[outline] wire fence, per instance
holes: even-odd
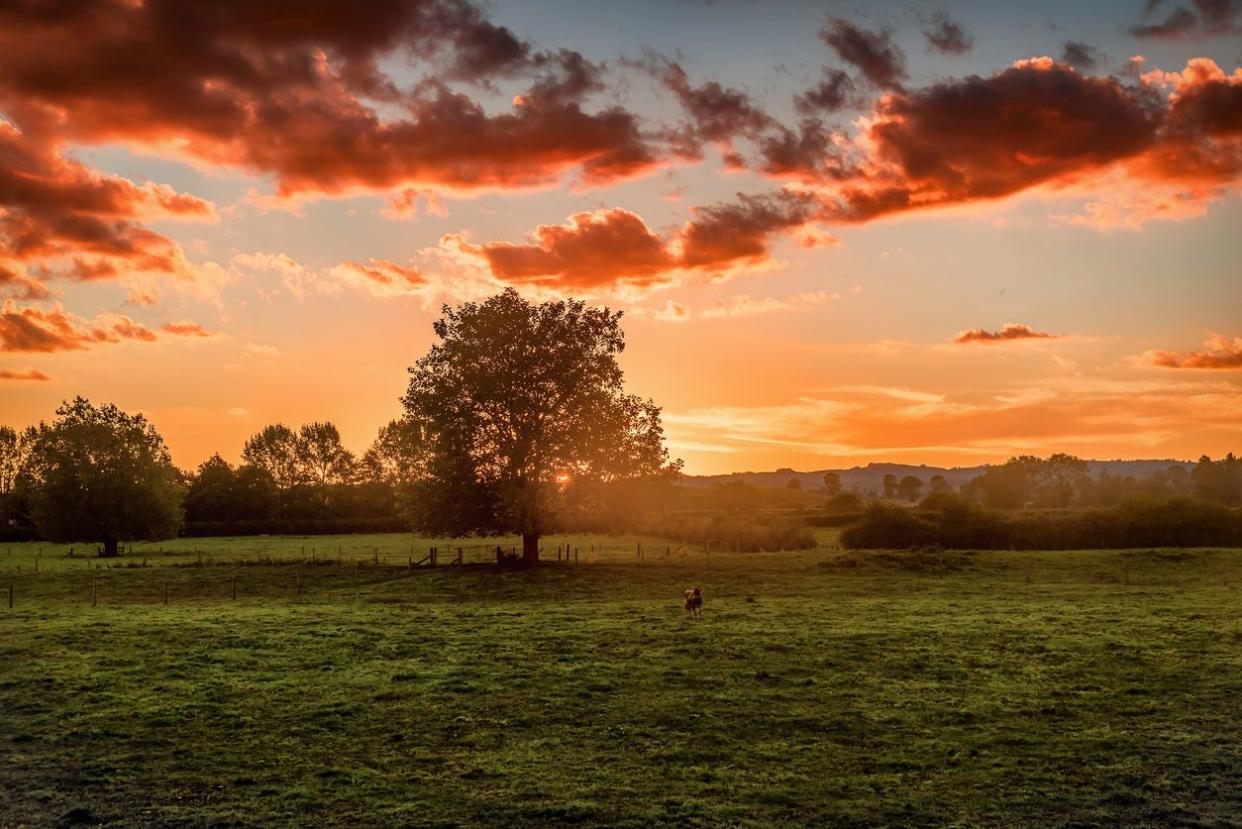
[[[168,603],[197,599],[232,599],[263,596],[298,596],[351,584],[364,585],[430,572],[507,568],[521,564],[521,546],[491,542],[419,544],[389,540],[379,543],[292,543],[286,538],[267,543],[258,538],[203,545],[189,539],[170,543],[124,546],[117,557],[102,557],[96,547],[25,544],[0,547],[0,600],[10,608],[32,601],[86,603],[93,607],[102,603]],[[709,542],[608,541],[564,538],[540,548],[540,564],[571,568],[624,563],[685,562],[710,569],[713,545]]]

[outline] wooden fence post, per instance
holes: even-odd
[[[295,571],[296,589],[296,593],[300,596],[302,592],[302,587],[301,583],[300,570]]]
[[[163,589],[163,604],[167,605],[169,601],[169,593],[167,580],[162,583]]]
[[[92,582],[92,607],[97,607],[97,576],[94,576]]]
[[[231,596],[232,600],[236,600],[237,596],[237,578],[235,574],[231,578]]]
[[[8,605],[9,609],[12,609],[14,605],[14,585],[10,582],[8,589]]]

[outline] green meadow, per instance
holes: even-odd
[[[545,538],[543,568],[509,572],[479,562],[517,541],[431,540],[405,536],[197,539],[141,545],[109,564],[62,545],[0,545],[0,826],[110,825],[137,826],[933,826],[1240,826],[1242,817],[1242,551],[1207,549],[1023,553],[847,552],[824,530],[817,549],[793,553],[726,553],[649,538]],[[706,600],[702,621],[684,619],[680,591],[701,584]],[[409,567],[438,545],[440,567]],[[556,562],[556,547],[578,549],[577,563]],[[461,545],[465,564],[447,567]]]

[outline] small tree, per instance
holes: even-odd
[[[619,313],[572,300],[532,304],[510,289],[483,302],[443,308],[443,317],[432,326],[439,340],[413,367],[404,404],[408,417],[425,425],[428,451],[426,478],[414,485],[410,514],[415,530],[447,534],[517,532],[522,536],[523,560],[530,565],[538,561],[540,536],[556,527],[575,491],[623,480],[655,477],[671,469],[664,446],[659,406],[623,391],[623,375],[616,357],[625,348]]]
[[[898,480],[896,475],[890,473],[884,475],[882,482],[883,488],[883,497],[888,498],[895,498],[898,494]]]
[[[907,475],[902,478],[899,483],[897,488],[900,495],[907,500],[912,501],[916,501],[921,493],[924,485],[921,479],[913,475]]]
[[[842,490],[842,484],[838,473],[829,471],[823,475],[823,481],[825,490],[830,498],[841,494]]]
[[[119,542],[142,539],[151,540],[175,536],[182,523],[182,492],[179,475],[158,432],[142,415],[129,415],[112,405],[96,407],[81,396],[59,408],[53,424],[42,423],[34,430],[21,475],[21,488],[26,492],[32,520],[43,537],[53,542],[102,541],[105,556],[117,556]]]
[[[940,474],[933,474],[928,482],[931,493],[936,494],[944,494],[953,492],[953,486]]]

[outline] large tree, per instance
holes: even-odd
[[[538,562],[540,536],[561,526],[567,511],[580,493],[620,481],[656,477],[675,470],[664,446],[659,406],[623,391],[623,374],[616,358],[625,348],[619,313],[571,300],[532,304],[510,289],[483,302],[443,308],[443,317],[432,326],[439,341],[413,367],[404,405],[409,419],[424,424],[427,454],[425,478],[413,484],[410,515],[416,530],[449,534],[518,532],[522,537],[524,562]]]
[[[117,556],[119,542],[142,539],[153,540],[175,536],[183,519],[181,480],[162,438],[142,415],[130,415],[111,405],[97,407],[80,397],[61,406],[52,425],[41,423],[32,433],[21,475],[21,487],[26,493],[32,520],[43,537],[53,542],[102,541],[105,556]]]

